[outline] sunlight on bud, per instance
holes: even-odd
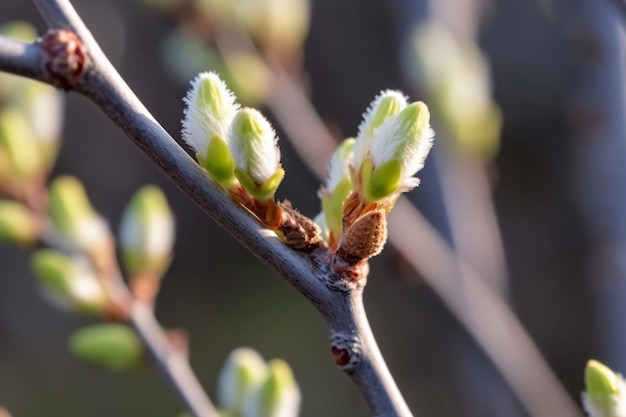
[[[57,251],[51,250],[39,250],[33,254],[31,260],[32,268],[39,282],[44,293],[53,304],[63,309],[84,313],[96,314],[102,312],[107,303],[107,298],[103,288],[86,261],[80,258],[71,258]]]
[[[285,361],[278,359],[273,359],[268,364],[268,368],[269,372],[267,378],[246,400],[244,417],[297,417],[299,413],[301,398],[300,390],[297,385],[291,369]]]
[[[377,129],[370,152],[373,165],[371,175],[368,179],[369,172],[364,172],[363,177],[365,197],[369,201],[374,201],[397,192],[403,192],[411,189],[419,184],[419,180],[412,177],[416,172],[423,168],[424,162],[432,146],[434,133],[429,124],[430,116],[427,106],[421,102],[415,102],[408,106],[398,114],[390,118]]]
[[[284,171],[280,164],[280,151],[278,147],[278,139],[274,130],[271,125],[259,111],[249,108],[244,108],[238,112],[232,124],[229,140],[229,144],[236,166],[235,172],[243,187],[254,197],[261,202],[265,202],[273,196],[284,176]]]
[[[586,392],[581,393],[584,407],[590,417],[626,417],[626,404],[624,378],[619,374],[614,373],[611,369],[599,362],[594,360],[590,360],[585,369],[585,384]]]
[[[407,105],[407,101],[404,95],[400,91],[386,90],[377,95],[364,114],[363,119],[360,125],[354,148],[354,159],[353,163],[356,170],[358,171],[368,156],[371,145],[376,129],[382,125],[388,118],[398,113]]]
[[[227,359],[218,377],[218,389],[217,396],[220,407],[228,411],[238,414],[242,413],[246,398],[266,379],[268,371],[266,363],[263,359],[255,350],[248,348],[238,348],[231,353]]]
[[[80,181],[73,177],[67,176],[61,176],[54,180],[50,187],[49,215],[55,230],[67,245],[74,249],[89,253],[93,250],[96,250],[109,241],[110,237],[110,232],[104,220],[96,213],[88,199],[85,190]]]
[[[156,277],[161,277],[169,266],[172,256],[172,248],[175,234],[174,219],[164,193],[156,186],[145,186],[136,192],[132,198],[123,215],[120,228],[120,248],[125,269],[130,276],[146,274]]]
[[[205,72],[198,75],[191,83],[192,87],[184,99],[186,106],[184,113],[182,136],[186,143],[192,147],[202,158],[206,158],[210,140],[215,136],[226,140],[231,122],[240,107],[234,95],[215,72]]]

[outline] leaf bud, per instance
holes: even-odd
[[[235,173],[241,184],[256,200],[265,203],[273,197],[285,174],[280,163],[280,151],[278,147],[278,139],[274,130],[271,125],[259,111],[249,108],[244,108],[238,112],[233,121],[229,138],[229,146],[236,164]]]
[[[145,186],[134,194],[122,217],[120,229],[120,247],[124,266],[129,276],[148,275],[159,279],[165,272],[171,261],[175,230],[174,219],[165,196],[157,186]]]

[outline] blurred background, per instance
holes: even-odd
[[[381,89],[401,89],[413,100],[424,100],[431,108],[437,137],[434,151],[420,174],[423,184],[409,195],[419,210],[480,276],[484,284],[513,310],[574,402],[579,402],[584,364],[593,356],[620,372],[626,372],[626,125],[624,121],[623,18],[618,0],[442,0],[315,0],[311,3],[274,1],[283,20],[294,25],[287,34],[247,25],[257,13],[254,0],[239,0],[238,11],[221,17],[229,2],[204,0],[197,9],[181,1],[75,0],[74,5],[124,78],[168,132],[179,141],[186,81],[201,70],[220,69],[247,102],[264,109],[280,133],[286,178],[277,193],[312,218],[319,212],[319,180],[304,164],[288,139],[296,131],[316,150],[315,136],[307,137],[307,121],[285,128],[285,100],[267,81],[277,74],[296,80],[336,141],[355,135],[364,110]],[[164,325],[189,331],[192,366],[213,398],[218,370],[228,353],[237,346],[254,346],[265,358],[282,357],[292,366],[303,395],[302,417],[369,415],[354,385],[332,363],[325,324],[307,301],[183,197],[94,106],[72,92],[66,96],[62,149],[53,174],[73,174],[83,181],[95,207],[116,227],[131,193],[146,183],[162,186],[178,219],[175,258],[158,298],[157,316]],[[78,361],[67,349],[67,335],[87,321],[58,311],[42,298],[29,268],[29,253],[4,245],[0,247],[0,403],[16,416],[176,416],[182,408],[164,380],[153,369],[115,374]],[[388,366],[415,415],[534,417],[471,335],[448,310],[426,279],[391,245],[373,260],[364,302]],[[26,20],[43,32],[45,25],[31,2],[5,0],[0,3],[0,21]],[[489,310],[480,310],[478,319],[489,326]],[[331,153],[320,143],[319,159]],[[495,338],[514,337],[504,332]]]

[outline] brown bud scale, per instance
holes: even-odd
[[[281,213],[281,220],[277,229],[281,232],[288,246],[297,251],[309,253],[318,248],[323,244],[323,240],[321,236],[321,231],[315,222],[309,218],[303,215],[294,209],[289,201],[278,203]]]
[[[79,82],[86,71],[87,55],[83,42],[75,33],[67,29],[51,29],[41,38],[41,46],[44,54],[42,62],[45,70],[50,74],[53,84],[65,90],[71,89]]]
[[[340,246],[341,251],[348,255],[355,261],[362,259],[367,259],[379,254],[383,248],[387,238],[387,233],[386,212],[380,210],[369,211],[357,219],[345,232],[344,238]]]

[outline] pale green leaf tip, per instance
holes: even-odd
[[[402,121],[406,123],[410,123],[415,124],[416,128],[421,129],[428,128],[430,125],[430,113],[427,105],[421,101],[417,101],[408,105],[407,107],[400,112],[400,116]]]
[[[371,130],[368,134],[372,134],[374,129],[380,126],[385,120],[401,111],[407,104],[405,99],[400,92],[393,91],[389,91],[384,93],[383,97],[379,104],[372,115],[369,124]]]
[[[619,378],[610,368],[596,360],[589,360],[585,368],[585,385],[587,393],[590,397],[604,396],[618,394],[621,388]]]

